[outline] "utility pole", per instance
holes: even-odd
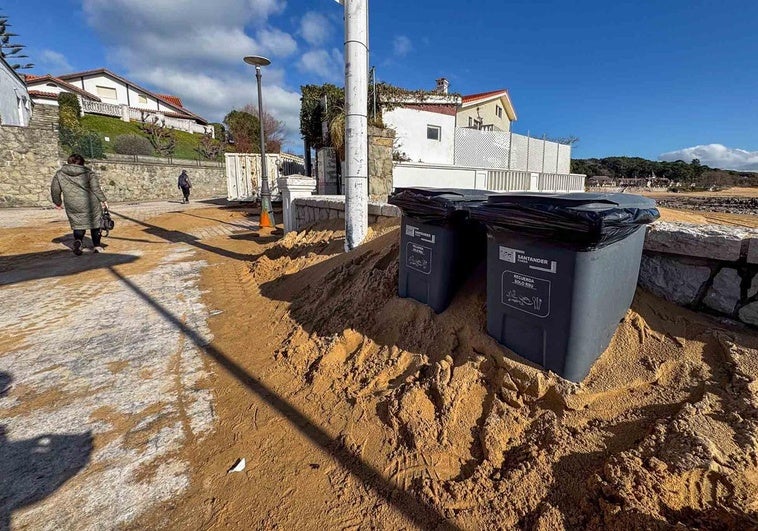
[[[368,0],[336,0],[344,6],[345,28],[345,152],[345,221],[346,227],[345,250],[350,251],[362,243],[367,233],[368,225],[368,144],[367,121],[368,63]]]

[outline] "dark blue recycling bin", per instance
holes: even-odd
[[[635,292],[645,234],[644,225],[658,218],[654,200],[630,194],[552,194],[512,193],[489,197],[488,202],[471,209],[471,218],[486,223],[488,231],[487,258],[487,331],[499,342],[521,356],[569,380],[580,382],[587,374],[594,362],[607,347],[620,321],[630,306]]]
[[[396,188],[388,201],[400,208],[402,212],[398,293],[402,297],[411,298],[428,305],[437,313],[444,311],[469,273],[485,257],[486,233],[483,224],[469,220],[468,210],[471,206],[482,203],[493,193],[481,190],[420,188]]]

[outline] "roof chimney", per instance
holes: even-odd
[[[437,88],[436,86],[436,91],[439,93],[446,95],[448,94],[449,82],[446,78],[443,77],[436,80]]]

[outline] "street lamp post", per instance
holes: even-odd
[[[261,67],[266,66],[270,64],[270,60],[261,56],[248,56],[244,58],[245,63],[255,66],[257,82],[258,105],[259,113],[260,135],[261,169],[261,184],[260,188],[261,204],[260,227],[275,227],[275,220],[271,200],[271,194],[268,179],[266,161],[264,129],[261,84]]]

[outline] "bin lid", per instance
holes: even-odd
[[[505,193],[493,194],[488,197],[488,203],[495,205],[502,204],[525,205],[561,205],[575,209],[600,211],[612,208],[655,208],[656,204],[654,200],[640,195],[619,193],[561,193],[512,192],[514,193]]]
[[[389,203],[398,206],[407,215],[422,218],[429,221],[443,220],[458,212],[467,212],[467,207],[473,204],[481,204],[497,192],[475,189],[453,188],[404,187],[398,187],[388,199]]]
[[[633,194],[572,193],[568,194],[536,193],[508,193],[489,196],[487,202],[470,208],[471,218],[484,222],[493,230],[509,230],[533,237],[549,239],[558,243],[587,248],[600,248],[628,237],[641,226],[655,221],[659,216],[654,200]]]

